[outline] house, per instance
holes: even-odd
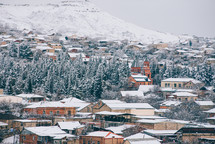
[[[184,126],[184,125],[190,123],[187,121],[180,120],[164,119],[153,119],[155,120],[149,119],[139,119],[141,120],[137,120],[136,123],[143,127],[147,129],[160,130],[177,130]]]
[[[213,108],[215,104],[211,101],[195,101],[195,103],[197,103],[200,107],[200,109],[204,110],[208,110]]]
[[[176,99],[180,101],[186,101],[197,100],[198,99],[198,95],[187,92],[177,92],[172,94],[175,100]]]
[[[65,98],[62,100],[60,100],[60,102],[68,106],[70,105],[71,106],[75,107],[77,112],[87,113],[92,112],[92,104],[81,100],[74,97],[68,97],[70,98]]]
[[[25,112],[31,114],[43,115],[52,116],[71,116],[75,115],[76,111],[76,109],[75,107],[71,105],[67,105],[62,103],[58,101],[50,101],[52,102],[45,101],[41,101],[43,102],[38,102],[27,106],[22,110]]]
[[[122,97],[136,97],[143,98],[144,96],[143,92],[139,91],[120,91]]]
[[[21,131],[26,127],[30,127],[43,126],[50,126],[52,125],[52,121],[50,120],[37,120],[21,119],[15,119],[17,120],[13,120],[12,125],[13,125],[13,129],[15,129]]]
[[[208,58],[207,60],[207,64],[211,64],[209,65],[214,64],[215,64],[215,58]]]
[[[162,80],[161,83],[161,87],[163,88],[167,88],[182,89],[188,89],[199,88],[205,85],[200,81],[196,80],[192,78],[167,78],[169,79]]]
[[[214,117],[215,115],[215,108],[212,108],[212,109],[205,111],[203,111],[209,115],[209,117]]]
[[[19,97],[15,96],[5,95],[0,94],[0,104],[2,102],[15,103],[22,103],[23,99]]]
[[[20,137],[20,144],[24,144],[29,143],[33,144],[44,143],[71,143],[77,141],[75,136],[70,134],[68,134],[62,130],[57,126],[42,126],[38,127],[27,127],[21,132]]]
[[[201,138],[215,139],[215,126],[213,125],[194,124],[191,124],[187,125],[178,130],[176,133],[180,141],[180,142],[185,143],[198,143],[199,138],[203,139]]]
[[[69,121],[67,122],[58,122],[57,124],[59,128],[66,132],[70,134],[77,135],[81,135],[83,130],[85,126],[86,125],[82,125],[77,121]]]
[[[136,126],[134,125],[122,125],[120,126],[114,126],[116,127],[112,126],[114,127],[109,127],[105,128],[105,129],[110,131],[114,133],[119,135],[123,135],[123,130],[125,130]]]
[[[117,112],[121,113],[125,113],[137,115],[154,115],[154,108],[150,105],[147,103],[126,103],[122,101],[116,100],[101,100],[93,106],[93,113],[104,111]]]
[[[156,138],[149,135],[145,134],[141,132],[140,132],[125,138],[125,140],[126,140],[124,144],[160,144],[160,140],[159,140]]]
[[[4,90],[2,89],[0,89],[0,102],[4,102],[15,103],[22,103],[22,101],[23,99],[16,96],[5,95],[4,92]]]
[[[141,85],[152,85],[152,81],[146,76],[141,74],[137,74],[135,75],[131,75],[129,78],[129,87],[133,87],[137,88]]]
[[[133,115],[128,113],[112,112],[106,111],[103,111],[95,113],[95,121],[101,122],[101,127],[104,128],[113,126],[117,126],[121,125],[126,122],[130,122],[128,123],[132,122],[132,117]]]
[[[148,61],[144,61],[143,67],[137,62],[135,60],[131,67],[131,76],[129,78],[129,87],[133,87],[138,88],[140,84],[141,85],[152,85],[153,81],[151,77],[151,75],[150,66]],[[145,75],[142,74],[144,73]]]
[[[138,91],[140,91],[144,94],[150,93],[149,92],[154,90],[156,87],[156,85],[140,85],[138,89]]]
[[[171,143],[171,142],[175,143],[177,139],[177,135],[175,133],[178,131],[176,130],[144,130],[143,132],[146,134],[159,139],[161,140],[161,143]]]
[[[142,127],[141,126],[128,124],[124,124],[119,126],[114,126],[105,128],[105,129],[110,131],[116,134],[124,136],[124,137],[129,136],[132,134],[135,134],[144,130],[146,129]]]
[[[171,109],[171,108],[176,106],[182,103],[180,101],[166,100],[168,101],[164,101],[164,102],[160,104],[160,109]]]
[[[62,49],[62,45],[58,43],[50,43],[47,45],[54,49]]]
[[[80,136],[79,143],[82,144],[94,143],[95,144],[123,144],[124,139],[123,137],[118,135],[111,132],[105,131],[94,131],[96,132],[92,132],[87,135],[84,135]]]
[[[20,95],[16,95],[16,96],[21,98],[29,103],[33,102],[37,102],[44,101],[46,100],[44,96],[39,95],[35,94],[18,94]]]
[[[0,121],[0,130],[3,130],[8,128],[8,124]]]
[[[163,49],[168,47],[168,44],[166,43],[159,43],[157,44],[152,44],[151,46],[154,48],[159,49]]]
[[[13,126],[12,122],[13,124],[13,120],[18,119],[20,118],[11,114],[6,114],[0,113],[0,122],[2,122],[8,124],[7,127],[9,129],[13,127]]]
[[[164,116],[164,114],[170,111],[169,109],[155,109],[155,115],[158,116]]]
[[[83,58],[82,59],[86,58],[86,55],[83,53],[68,53],[71,59],[74,60],[79,57]]]

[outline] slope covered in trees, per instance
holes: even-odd
[[[67,52],[59,52],[56,62],[38,52],[35,52],[32,60],[27,60],[26,57],[29,54],[27,49],[22,52],[24,55],[19,58],[14,51],[10,46],[9,54],[2,54],[0,58],[0,87],[5,89],[5,93],[13,95],[23,93],[39,93],[43,94],[50,95],[52,99],[59,99],[58,95],[72,95],[87,100],[95,100],[100,98],[103,92],[114,89],[117,90],[126,87],[127,81],[129,74],[129,68],[127,63],[123,63],[118,61],[114,58],[110,61],[104,60],[99,58],[97,59],[90,59],[89,63],[85,64],[82,60],[82,58],[78,58],[73,61],[69,59]],[[21,43],[20,47],[28,47]]]

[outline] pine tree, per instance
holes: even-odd
[[[16,42],[11,42],[9,46],[8,47],[9,52],[9,56],[13,57],[17,57],[18,51],[18,49],[15,43]]]
[[[20,44],[18,51],[18,56],[19,58],[28,59],[32,54],[31,50],[28,43],[24,42]]]

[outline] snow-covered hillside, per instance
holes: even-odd
[[[142,28],[119,19],[109,14],[98,9],[93,3],[82,0],[36,0],[38,1],[30,0],[0,0],[0,24],[7,24],[11,27],[19,28],[17,29],[22,30],[25,28],[30,30],[35,29],[38,31],[48,34],[57,32],[65,35],[69,35],[76,34],[82,36],[96,37],[100,37],[115,40],[124,40],[122,39],[137,40],[145,43],[160,42],[160,41],[167,42],[178,42],[180,38],[177,36],[171,34],[158,32]]]

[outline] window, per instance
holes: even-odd
[[[53,113],[54,112],[50,111],[50,115],[53,115]]]
[[[57,115],[59,115],[59,111],[57,111]]]
[[[86,141],[84,137],[83,140],[83,144],[86,144]]]
[[[174,87],[177,87],[177,84],[174,84]]]
[[[181,84],[179,84],[179,87],[181,87]]]
[[[179,98],[179,101],[181,101],[181,98]]]
[[[95,144],[95,141],[92,141],[92,144]]]
[[[68,111],[68,115],[71,116],[71,111]]]
[[[26,140],[26,138],[27,137],[23,136],[23,140]]]
[[[168,83],[168,87],[170,87],[170,83]]]
[[[91,144],[89,140],[88,143],[89,144]]]
[[[45,115],[46,114],[44,109],[43,114]]]
[[[35,136],[33,136],[33,141],[35,141]]]
[[[167,83],[165,83],[165,87],[167,87]]]
[[[97,144],[100,144],[100,141],[97,141]]]
[[[189,98],[185,98],[186,102],[188,99]]]

